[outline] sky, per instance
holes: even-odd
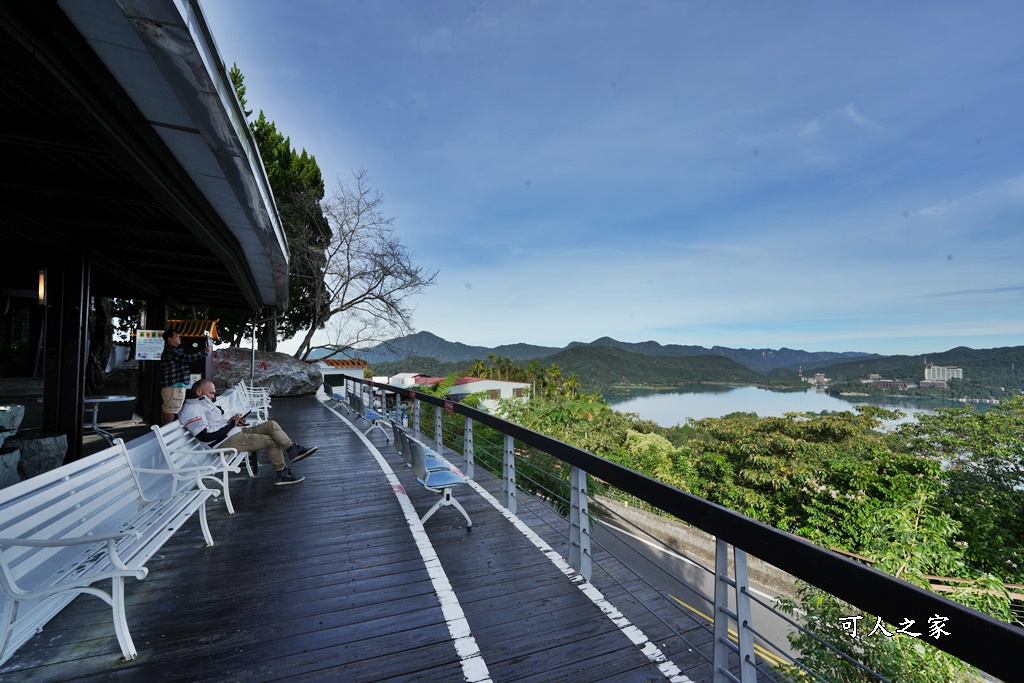
[[[924,355],[958,346],[987,348],[1024,345],[1024,31],[1024,3],[1009,1],[878,2],[859,0],[781,0],[769,3],[673,0],[432,0],[200,0],[223,60],[242,69],[249,109],[263,110],[295,147],[315,155],[330,191],[357,168],[366,170],[414,263],[438,272],[436,284],[415,297],[414,326],[452,341],[489,347],[520,342],[559,347],[608,335],[620,341]]]

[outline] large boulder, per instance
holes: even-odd
[[[255,386],[268,388],[272,396],[291,396],[315,394],[323,381],[320,371],[313,365],[297,360],[291,356],[283,353],[257,351],[255,358],[255,373],[252,381]],[[219,390],[224,390],[233,386],[243,379],[247,384],[251,382],[252,354],[251,350],[233,347],[224,349],[218,349],[213,352],[214,382]]]
[[[282,353],[257,351],[255,366],[255,387],[269,387],[272,396],[290,396],[314,394],[323,382],[321,372],[314,366]],[[234,347],[215,349],[213,353],[214,382],[218,390],[222,391],[237,384],[241,379],[250,384],[250,368],[252,357],[250,350]],[[138,381],[138,361],[132,360],[123,363],[108,374],[103,393],[135,395]]]
[[[20,427],[22,421],[24,417],[25,407],[23,404],[7,404],[5,405],[0,405],[0,429],[17,431]]]
[[[21,432],[17,436],[6,439],[5,447],[20,450],[20,456],[16,467],[21,480],[27,479],[62,466],[68,450],[68,439],[66,434],[51,434],[39,432]]]

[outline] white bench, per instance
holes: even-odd
[[[271,398],[269,393],[269,389],[262,387],[251,387],[247,385],[244,380],[240,380],[232,389],[239,395],[245,407],[241,414],[245,414],[248,410],[253,410],[256,414],[257,419],[261,422],[266,422],[269,418],[269,411],[271,404]]]
[[[143,579],[149,574],[145,564],[197,510],[206,545],[213,545],[206,517],[206,499],[220,495],[197,478],[194,488],[161,498],[147,498],[145,478],[165,478],[171,474],[165,469],[137,467],[122,440],[116,439],[112,447],[0,490],[0,585],[3,603],[0,612],[0,664],[79,594],[92,594],[111,605],[115,631],[124,659],[133,659],[137,654],[129,632],[124,605],[125,578]],[[109,592],[94,585],[109,579],[112,583]]]
[[[213,480],[220,486],[224,496],[224,503],[229,514],[233,514],[234,510],[230,495],[229,474],[240,472],[243,462],[250,478],[254,475],[248,452],[240,452],[233,448],[217,448],[199,440],[179,421],[173,420],[164,426],[152,426],[163,457],[171,473],[174,482],[172,493],[189,488],[204,480]]]
[[[247,422],[252,425],[267,421],[269,417],[269,397],[265,400],[253,397],[244,387],[244,383],[240,383],[226,390],[216,399],[215,404],[224,411],[225,415],[230,416],[236,414],[247,415]]]

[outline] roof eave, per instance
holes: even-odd
[[[193,0],[118,0],[117,5],[79,0],[59,0],[60,6],[94,50],[222,220],[214,229],[226,230],[237,243],[245,263],[236,264],[235,279],[250,307],[275,306],[283,310],[288,304],[288,252],[286,239],[258,150],[199,5]]]

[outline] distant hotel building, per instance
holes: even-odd
[[[925,381],[947,381],[953,379],[963,379],[963,369],[953,366],[938,366],[930,364],[925,367]]]

